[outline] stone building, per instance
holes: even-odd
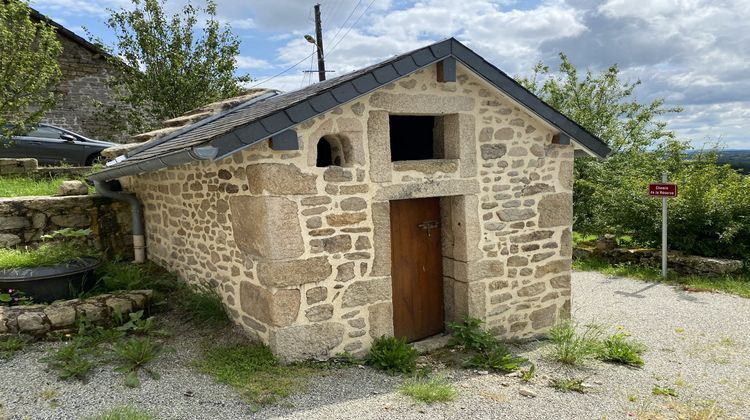
[[[448,39],[375,65],[289,93],[257,92],[243,103],[137,147],[91,178],[100,182],[119,178],[125,189],[136,193],[144,205],[148,257],[191,282],[210,282],[218,288],[233,319],[287,361],[345,352],[364,353],[376,337],[395,334],[413,341],[444,332],[446,321],[461,321],[466,316],[480,318],[501,339],[522,339],[539,335],[570,312],[570,287],[573,159],[576,152],[603,157],[610,151],[603,142],[554,110],[455,39]]]
[[[31,8],[31,19],[38,21],[44,21],[55,28],[57,36],[63,47],[63,51],[59,59],[61,74],[61,81],[53,90],[61,95],[57,105],[45,114],[43,121],[75,132],[88,137],[104,140],[125,141],[128,137],[126,133],[113,133],[108,123],[97,114],[96,101],[108,106],[112,103],[111,90],[106,81],[116,72],[108,62],[109,55],[100,48],[35,10]]]

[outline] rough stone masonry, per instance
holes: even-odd
[[[344,351],[363,355],[377,336],[393,334],[389,201],[408,198],[441,197],[445,321],[460,321],[467,315],[479,318],[501,339],[522,339],[542,334],[560,318],[569,317],[570,300],[573,146],[553,144],[555,131],[459,64],[457,82],[437,83],[434,65],[297,126],[301,150],[273,151],[265,141],[217,162],[199,162],[123,179],[127,189],[136,192],[145,205],[148,257],[192,282],[211,283],[219,290],[233,319],[252,335],[269,344],[285,361],[332,355]],[[390,162],[389,114],[441,115],[442,159]],[[316,145],[324,135],[339,147],[341,166],[316,167]]]

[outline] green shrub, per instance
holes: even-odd
[[[488,351],[497,345],[497,339],[489,332],[481,329],[481,325],[482,321],[478,319],[467,316],[463,323],[448,323],[448,326],[452,332],[448,345],[450,347],[460,346],[466,349],[477,351]]]
[[[714,151],[693,156],[692,160],[678,162],[671,168],[670,181],[679,184],[679,197],[669,199],[670,248],[690,254],[717,257],[747,259],[750,254],[750,176],[744,176],[727,165],[717,165]],[[590,213],[586,218],[576,218],[576,228],[584,232],[602,233],[607,232],[619,235],[632,235],[633,244],[655,247],[661,243],[661,200],[646,195],[649,183],[658,181],[660,170],[658,166],[646,169],[640,165],[630,166],[624,165],[618,170],[602,174],[602,182],[592,183],[591,205],[586,211]],[[576,184],[579,189],[584,186]]]
[[[400,392],[410,397],[419,402],[429,403],[440,402],[446,402],[454,400],[457,396],[457,392],[450,382],[444,377],[433,377],[431,378],[411,378],[406,380],[400,387]]]
[[[605,361],[639,367],[643,366],[644,362],[641,355],[646,349],[642,344],[626,339],[625,334],[619,333],[606,338],[603,343],[599,356],[600,359]]]
[[[396,374],[400,373],[409,374],[414,372],[416,368],[417,351],[403,338],[399,339],[392,337],[381,336],[380,338],[375,339],[371,348],[365,359],[365,363],[390,374]]]
[[[599,326],[592,324],[584,326],[582,333],[576,333],[576,325],[569,321],[565,321],[555,326],[550,330],[549,335],[553,342],[553,356],[555,360],[562,363],[572,365],[578,365],[600,354],[602,345],[601,342],[602,330]]]

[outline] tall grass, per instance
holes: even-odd
[[[4,176],[0,178],[0,197],[38,196],[47,196],[56,194],[62,182],[70,179],[66,177],[59,177],[38,179],[21,176]],[[92,187],[89,187],[90,192],[93,191]]]
[[[85,246],[75,245],[67,243],[48,243],[40,245],[37,249],[28,248],[20,249],[4,248],[0,249],[0,269],[14,269],[46,266],[64,263],[83,256],[90,254],[90,250]]]

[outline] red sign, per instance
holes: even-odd
[[[676,184],[660,183],[653,183],[649,185],[649,196],[666,197],[676,197],[678,194],[678,189]]]

